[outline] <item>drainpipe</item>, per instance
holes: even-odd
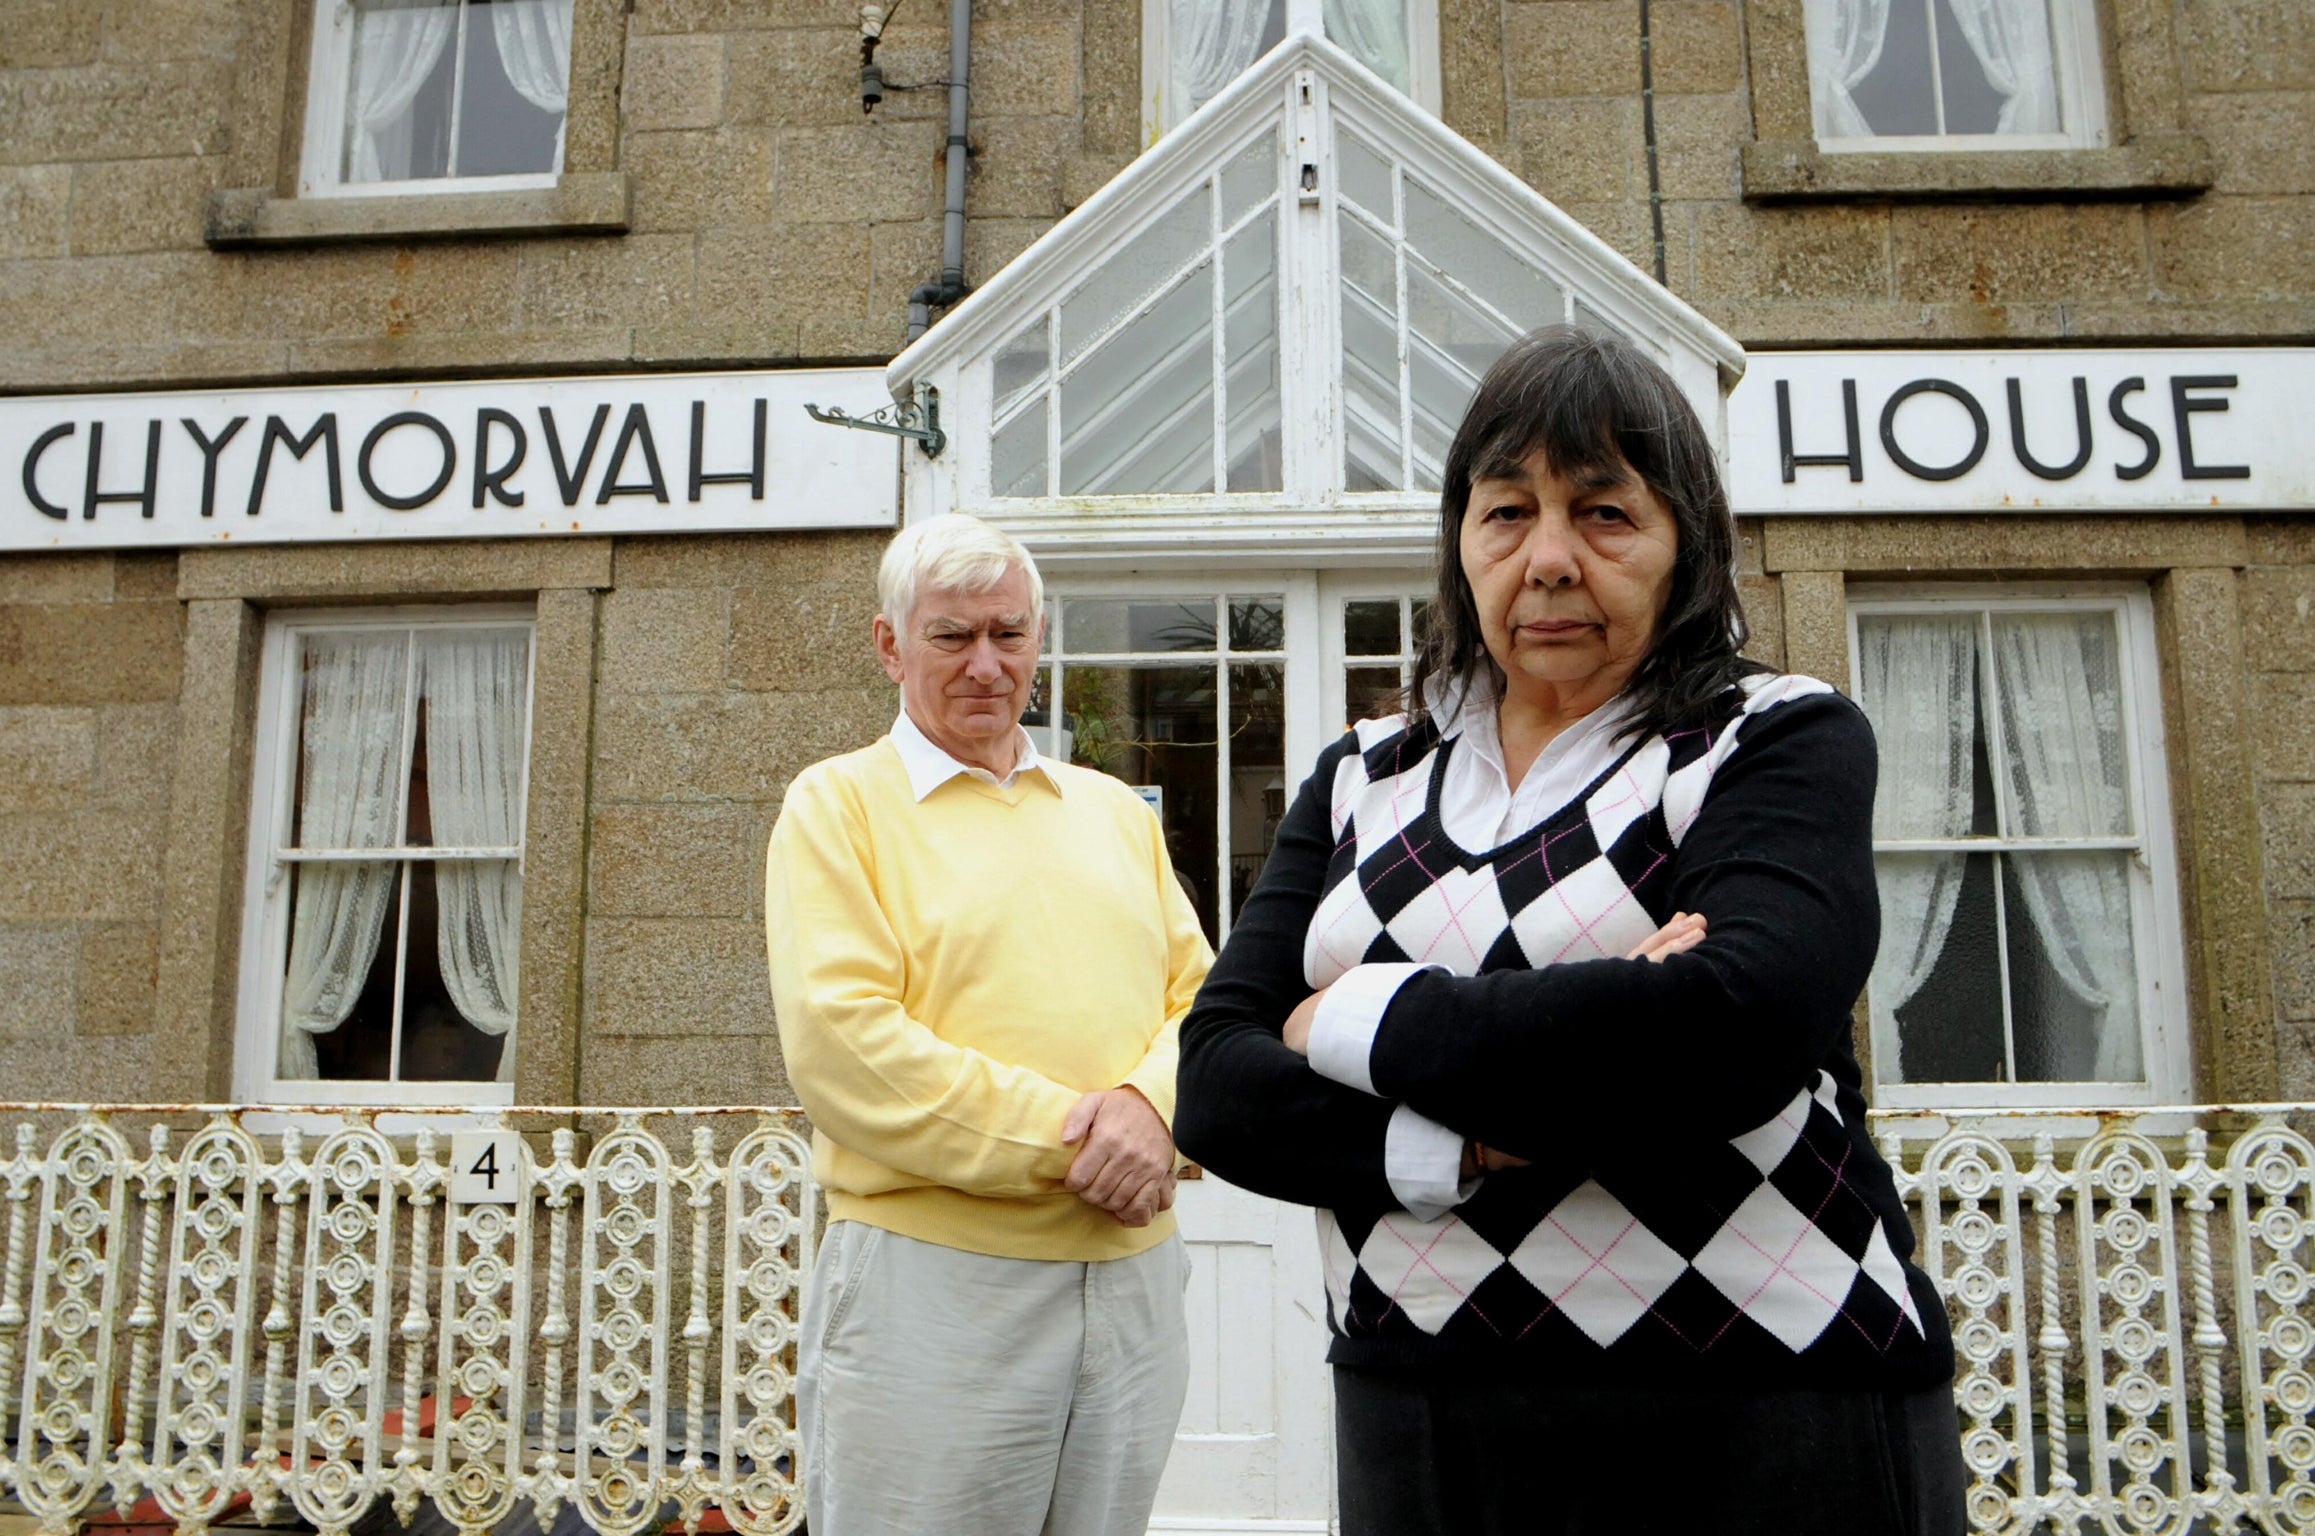
[[[951,63],[949,73],[949,122],[947,144],[942,268],[938,279],[915,288],[909,299],[907,340],[914,342],[929,328],[931,307],[949,307],[971,292],[964,279],[965,193],[968,153],[970,18],[971,0],[950,0],[951,30]]]
[[[1654,96],[1650,0],[1639,0],[1640,52],[1645,150],[1653,240],[1653,265],[1655,279],[1660,286],[1667,283],[1666,244],[1659,167],[1658,144]]]

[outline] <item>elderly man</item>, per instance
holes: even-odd
[[[1141,1536],[1186,1391],[1185,1257],[1171,1217],[1176,1032],[1212,957],[1173,874],[1159,822],[1129,788],[1102,774],[1042,758],[1022,725],[1044,629],[1041,580],[1019,544],[976,518],[952,514],[905,530],[883,558],[874,645],[903,702],[889,736],[796,777],[771,837],[765,898],[771,981],[788,1073],[814,1124],[814,1165],[832,1215],[805,1306],[797,1377],[808,1525],[819,1536]]]

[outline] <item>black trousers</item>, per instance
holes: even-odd
[[[1343,1536],[1635,1536],[1961,1536],[1966,1524],[1958,1416],[1949,1387],[1904,1394],[1805,1392],[1761,1393],[1564,1388],[1337,1366],[1335,1370],[1339,1494]]]

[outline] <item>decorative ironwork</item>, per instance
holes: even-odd
[[[659,1109],[303,1112],[277,1136],[255,1110],[208,1106],[2,1106],[0,1184],[0,1490],[60,1536],[115,1506],[196,1534],[246,1502],[339,1536],[383,1500],[408,1511],[426,1500],[463,1532],[544,1530],[568,1506],[603,1536],[700,1529],[714,1511],[743,1536],[782,1536],[800,1523],[792,1352],[817,1211],[793,1111]],[[2315,1104],[1975,1120],[1925,1144],[1883,1139],[1919,1225],[1921,1258],[1954,1319],[1970,1529],[1991,1536],[2184,1536],[2189,1530],[2315,1536],[2315,1147],[2303,1132]],[[440,1130],[483,1121],[521,1130],[503,1199],[463,1201]]]
[[[826,424],[904,437],[918,442],[928,458],[938,458],[946,446],[947,438],[940,424],[939,395],[937,390],[927,387],[922,390],[921,402],[897,402],[863,416],[856,416],[839,407],[823,408],[808,402],[804,408],[813,420]]]

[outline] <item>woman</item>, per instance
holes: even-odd
[[[1183,1153],[1245,1188],[1319,1208],[1335,1364],[1341,1515],[1346,1536],[1614,1531],[1949,1536],[1963,1526],[1950,1336],[1887,1168],[1869,1142],[1849,1016],[1875,955],[1878,921],[1869,838],[1876,755],[1864,716],[1820,681],[1771,673],[1741,659],[1733,523],[1706,435],[1670,377],[1626,342],[1553,327],[1519,342],[1484,379],[1446,460],[1437,596],[1406,716],[1366,721],[1324,753],[1282,825],[1268,864],[1183,1028],[1177,1134]]]

